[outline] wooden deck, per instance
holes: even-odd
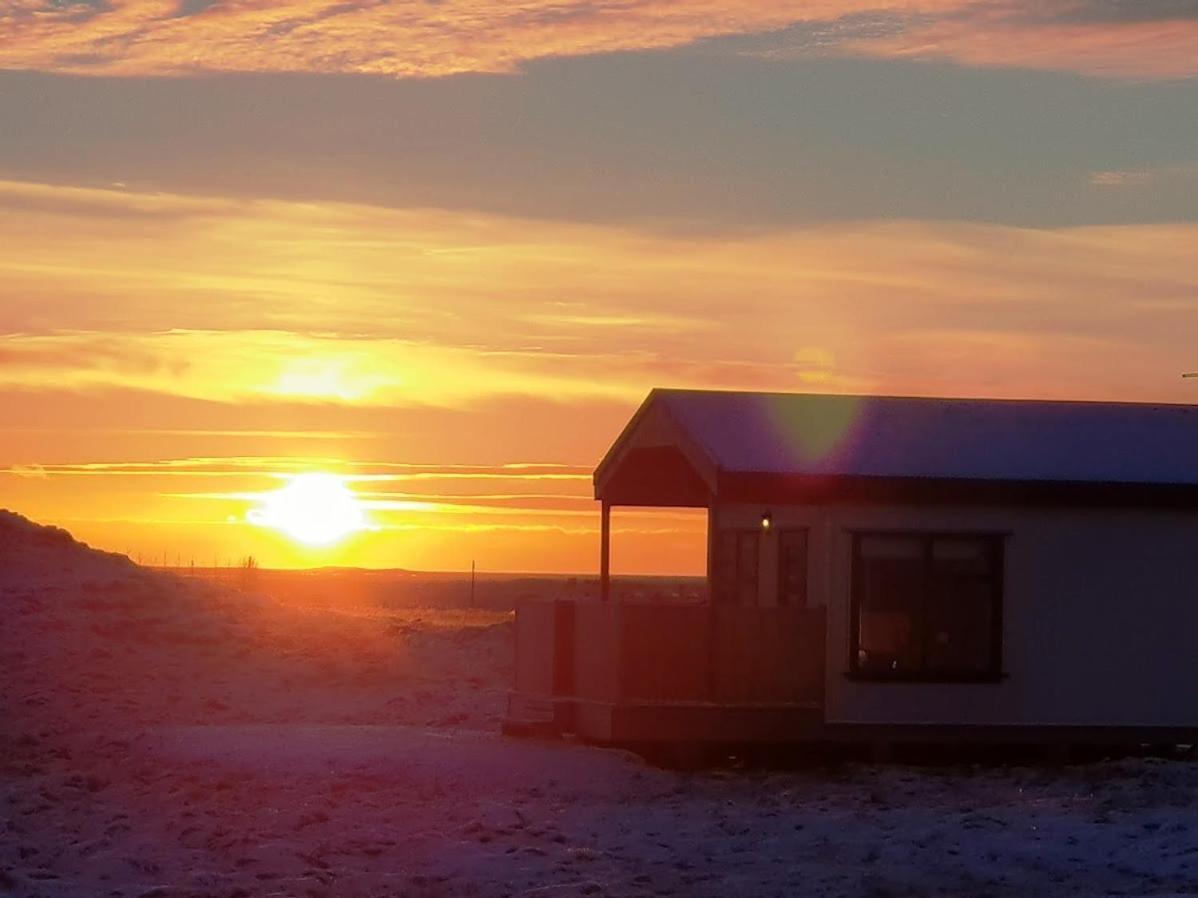
[[[825,613],[820,609],[650,603],[609,603],[593,601],[531,601],[517,609],[515,681],[503,729],[511,734],[571,734],[588,741],[634,748],[814,745],[873,748],[878,758],[901,746],[1045,747],[1058,751],[1074,747],[1197,744],[1198,727],[922,724],[825,722],[824,698]]]
[[[599,743],[797,741],[808,737],[823,724],[824,616],[822,609],[580,601],[528,602],[517,610],[515,688],[509,699],[508,731],[562,731]]]

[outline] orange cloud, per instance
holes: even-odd
[[[433,210],[395,210],[346,204],[227,200],[26,185],[0,182],[0,205],[9,195],[20,199],[0,221],[0,326],[9,332],[0,361],[0,387],[65,390],[135,390],[212,403],[463,409],[520,396],[556,402],[634,404],[652,385],[784,389],[817,384],[823,390],[1065,394],[1156,398],[1184,388],[1159,367],[1193,368],[1186,337],[1192,305],[1198,225],[1179,224],[1038,229],[948,222],[855,222],[749,235],[667,235],[614,226],[578,225]],[[114,211],[154,209],[153,223]],[[970,365],[958,364],[968,343]]]
[[[1157,182],[1179,187],[1198,182],[1198,163],[1184,165],[1163,166],[1154,168],[1097,171],[1090,174],[1089,181],[1092,186],[1102,188],[1130,188],[1143,187]]]
[[[638,2],[556,2],[552,0],[470,0],[439,5],[413,0],[389,3],[318,0],[248,0],[191,5],[167,0],[117,0],[98,7],[26,0],[0,19],[0,29],[8,35],[0,44],[0,63],[9,68],[39,68],[88,73],[174,75],[208,71],[358,72],[399,76],[435,76],[467,71],[510,72],[525,60],[554,56],[673,46],[709,36],[781,27],[813,13],[796,13],[794,4],[782,2],[731,3],[720,0],[642,0]],[[815,3],[814,17],[838,13],[846,3]]]
[[[1196,73],[1195,22],[1151,12],[1103,18],[1104,4],[1094,2],[972,3],[967,0],[819,0],[809,3],[727,0],[463,0],[435,4],[414,0],[384,3],[371,0],[226,0],[212,3],[183,0],[114,0],[101,4],[19,0],[0,15],[0,67],[111,75],[183,75],[210,72],[348,72],[400,77],[431,77],[463,72],[510,73],[529,60],[617,51],[676,47],[711,37],[769,32],[793,26],[816,28],[821,34],[804,53],[837,49],[887,56],[944,58],[971,65],[1064,69],[1121,77],[1186,77]],[[886,21],[882,36],[855,38],[862,16]]]
[[[1198,76],[1198,18],[1166,18],[1143,21],[1056,21],[1024,16],[1018,7],[978,5],[976,13],[948,18],[883,36],[852,40],[844,45],[846,49],[887,58],[935,59],[982,67],[1003,67],[1071,71],[1102,77],[1140,79],[1180,79]]]

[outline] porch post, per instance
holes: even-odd
[[[601,546],[600,569],[600,599],[605,602],[610,599],[610,504],[604,499],[601,505]]]
[[[715,599],[714,590],[716,543],[718,526],[717,517],[717,509],[713,500],[707,510],[706,570],[707,588],[707,600],[709,604],[714,604]]]
[[[707,605],[705,638],[706,662],[706,684],[708,700],[716,700],[718,687],[716,668],[717,612],[716,581],[716,561],[719,525],[718,520],[718,508],[714,496],[708,507],[707,521],[708,525],[707,544]]]

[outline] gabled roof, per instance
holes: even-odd
[[[1198,485],[1198,405],[1022,400],[957,399],[732,392],[659,389],[652,391],[644,407],[660,407],[722,474],[809,475],[818,477],[957,480],[1032,483]],[[634,419],[598,469],[615,462],[621,445],[635,427]]]

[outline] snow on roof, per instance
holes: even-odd
[[[717,467],[725,471],[887,477],[956,478],[976,480],[1089,482],[1149,484],[1198,484],[1198,406],[1064,401],[955,399],[729,392],[658,389],[651,394],[649,403],[660,403]]]

